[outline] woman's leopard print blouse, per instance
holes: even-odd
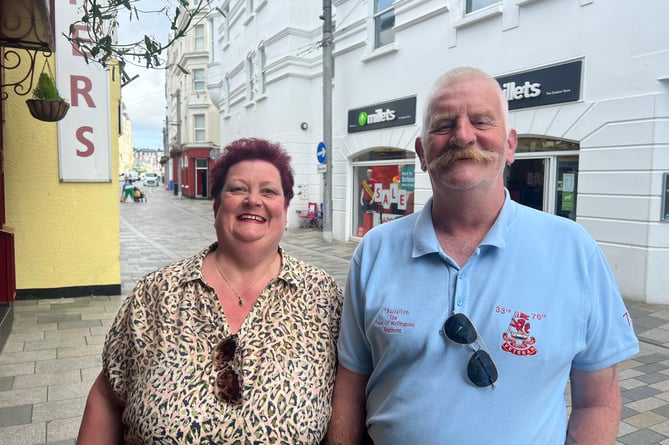
[[[286,255],[281,248],[282,268],[277,278],[268,284],[239,330],[238,364],[242,375],[242,403],[238,405],[221,402],[214,396],[213,385],[217,372],[212,363],[212,349],[231,333],[215,292],[202,279],[202,264],[207,253],[216,248],[214,244],[196,255],[160,269],[143,277],[124,302],[106,338],[103,355],[103,367],[115,394],[125,405],[123,416],[126,444],[317,444],[324,436],[331,411],[331,397],[336,365],[336,338],[338,334],[342,299],[341,290],[332,277],[322,270]]]

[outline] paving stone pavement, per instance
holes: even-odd
[[[18,301],[14,304],[14,321],[10,335],[0,355],[0,445],[74,445],[87,393],[101,366],[100,352],[105,335],[122,300],[142,275],[174,260],[191,255],[214,240],[212,201],[181,199],[162,187],[145,188],[147,203],[121,203],[121,267],[122,295],[99,295],[75,298],[63,294],[62,298]],[[640,354],[620,364],[620,378],[624,407],[617,441],[617,445],[669,445],[669,306],[644,304],[627,299],[628,307],[641,343]],[[324,267],[343,285],[349,260],[357,242],[323,242],[321,231],[296,229],[285,232],[282,244],[289,254]]]

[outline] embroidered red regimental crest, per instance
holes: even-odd
[[[521,356],[537,355],[537,350],[534,345],[536,342],[536,338],[530,335],[530,324],[528,315],[521,312],[515,312],[506,331],[502,335],[504,342],[501,346],[504,351]]]

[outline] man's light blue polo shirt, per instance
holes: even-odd
[[[370,375],[367,390],[367,426],[375,445],[406,444],[465,444],[564,445],[567,419],[565,389],[571,367],[586,371],[606,368],[639,352],[630,318],[600,247],[581,226],[567,219],[551,215],[514,203],[508,195],[496,223],[462,269],[445,254],[437,241],[431,217],[431,199],[421,212],[381,225],[368,233],[355,251],[347,280],[339,345],[339,360],[348,370]],[[478,388],[470,383],[465,372],[473,348],[453,343],[442,335],[443,322],[454,312],[462,312],[472,320],[480,335],[479,341],[489,351],[500,373],[495,387]]]

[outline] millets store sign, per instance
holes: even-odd
[[[582,62],[581,60],[545,68],[496,78],[502,88],[511,110],[576,101],[580,100]]]
[[[407,98],[381,103],[348,111],[348,133],[352,133],[377,129],[406,125],[411,125],[415,123],[416,115],[416,96]]]

